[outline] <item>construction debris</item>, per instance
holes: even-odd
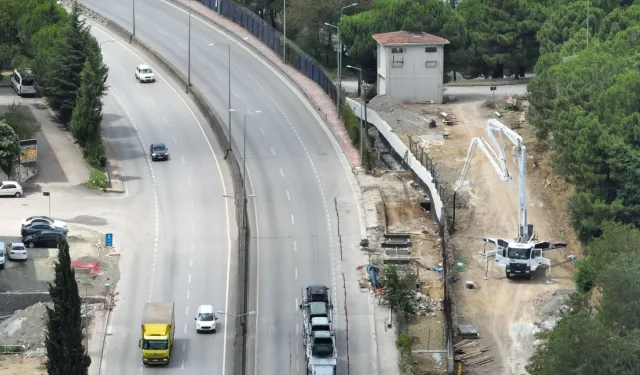
[[[461,361],[464,365],[469,366],[473,366],[482,365],[490,362],[494,360],[493,356],[482,355],[490,349],[490,346],[478,348],[479,342],[474,340],[466,339],[454,345],[454,349],[456,354],[454,358],[457,361]]]
[[[467,338],[479,338],[480,336],[472,325],[462,324],[458,324],[457,329],[459,333],[460,336]]]
[[[435,312],[443,310],[443,300],[434,300],[423,294],[418,292],[415,296],[416,303],[417,305],[416,310],[417,316],[436,316]]]

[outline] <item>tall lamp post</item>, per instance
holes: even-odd
[[[242,113],[235,110],[235,109],[231,109],[228,111],[233,112],[237,112],[244,116],[244,124],[243,147],[243,190],[246,191],[246,147],[247,121],[247,117],[248,115],[253,116],[253,115],[261,113],[261,111],[259,110],[252,113],[250,111],[246,113]]]
[[[226,159],[229,155],[232,150],[232,144],[231,121],[231,63],[231,45],[237,43],[228,43],[227,44],[221,43],[211,43],[208,45],[214,47],[220,45],[228,47],[228,108],[229,112],[228,123],[228,134],[229,138],[228,142],[229,142],[227,150],[224,158]],[[242,38],[242,41],[246,41],[249,37],[244,37],[246,38]]]
[[[284,38],[283,49],[283,61],[286,65],[286,46],[287,42],[286,29],[286,0],[283,0],[283,34]]]
[[[135,35],[135,29],[136,31],[135,24],[135,19],[136,21],[135,12],[135,0],[132,0],[132,13],[133,27],[133,31],[132,33],[134,37]]]
[[[187,95],[189,93],[191,85],[190,76],[191,78],[191,67],[190,63],[191,59],[191,0],[189,0],[189,4],[188,5],[189,9],[188,16],[188,77],[186,91]]]
[[[338,34],[338,48],[337,55],[338,73],[338,77],[342,76],[341,75],[340,57],[341,53],[340,48],[341,43],[340,42],[340,29],[338,26],[327,23],[325,23],[325,25],[337,29]],[[339,115],[340,111],[340,90],[338,87],[336,101],[336,105],[338,112]]]
[[[361,88],[361,101],[362,101],[361,105],[360,128],[360,148],[361,164],[364,160],[363,154],[364,156],[364,146],[363,148],[364,140],[363,142],[364,136],[363,126],[364,118],[364,113],[366,113],[366,107],[364,95],[364,83],[362,80],[362,69],[360,68],[349,65],[345,67],[359,71],[359,77]]]
[[[50,218],[51,216],[51,197],[50,192],[43,192],[43,196],[48,197],[49,216]]]
[[[341,37],[341,33],[339,29],[338,39],[339,43],[339,59],[338,63],[339,67],[338,74],[338,92],[341,92],[342,88],[342,70],[343,62],[342,64],[343,54],[343,45]],[[340,13],[340,22],[343,17],[343,12],[344,10],[358,5],[358,3],[355,3],[342,7]],[[338,108],[338,118],[340,118],[341,114],[340,108]]]

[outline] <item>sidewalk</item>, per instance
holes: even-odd
[[[88,353],[91,359],[91,362],[88,373],[90,375],[96,375],[100,374],[101,361],[108,321],[108,310],[104,309],[99,310],[95,310],[92,314],[89,330]]]
[[[90,174],[89,169],[83,158],[82,152],[73,139],[70,133],[56,120],[48,105],[38,103],[29,106],[34,116],[41,123],[41,130],[36,136],[38,143],[38,175],[32,182],[47,186],[57,186],[64,187],[81,185],[89,179]]]
[[[244,44],[250,45],[257,52],[292,81],[315,107],[336,139],[349,161],[352,167],[361,167],[360,153],[352,144],[345,125],[338,117],[338,112],[333,101],[320,86],[291,66],[284,64],[277,54],[243,27],[224,17],[198,1],[180,0],[170,0],[174,2],[179,3],[186,7],[191,4],[192,11],[228,32],[242,38],[248,37]]]

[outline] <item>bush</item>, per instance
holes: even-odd
[[[30,110],[25,106],[13,103],[9,107],[9,109],[1,119],[5,121],[14,131],[20,140],[32,139],[39,130],[40,132],[41,125],[35,118]]]
[[[341,110],[342,117],[347,129],[352,144],[358,148],[360,144],[360,119],[353,113],[351,109],[348,105],[344,104]]]
[[[375,84],[371,84],[373,85],[367,85],[365,91],[365,100],[367,103],[372,99],[377,96],[377,85]]]
[[[107,163],[107,159],[104,147],[101,142],[92,142],[86,146],[83,150],[83,156],[93,168],[104,169]]]
[[[103,190],[109,187],[108,179],[103,170],[96,168],[92,168],[91,170],[90,179],[84,184],[89,188],[94,189],[98,189]]]

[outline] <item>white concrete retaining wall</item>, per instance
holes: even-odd
[[[381,118],[374,110],[367,108],[367,121],[376,127],[378,131],[395,151],[399,155],[406,161],[409,167],[430,190],[432,201],[432,208],[440,223],[442,214],[443,203],[435,184],[433,177],[430,173],[410,151],[408,147],[393,131],[386,121]],[[361,103],[350,98],[346,98],[346,102],[352,110],[356,117],[361,118],[362,114]]]

